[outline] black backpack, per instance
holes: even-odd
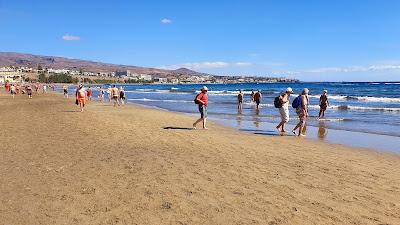
[[[281,108],[283,104],[282,103],[281,98],[280,100],[280,96],[277,96],[276,98],[275,96],[274,103],[275,108]]]
[[[200,94],[197,94],[194,100],[195,105],[196,104],[200,104],[201,103],[197,100],[198,96],[202,93],[198,93]]]

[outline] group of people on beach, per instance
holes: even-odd
[[[11,94],[12,98],[15,98],[16,95],[22,94],[26,94],[29,99],[33,99],[33,91],[37,94],[42,93],[44,94],[48,92],[48,88],[54,91],[55,89],[55,85],[51,85],[38,83],[11,83],[7,82],[3,85],[7,93]]]
[[[75,92],[76,101],[75,101],[77,105],[79,105],[81,112],[83,112],[85,106],[87,102],[87,101],[91,101],[93,96],[93,91],[92,87],[89,86],[87,90],[85,89],[83,84],[80,84],[77,88]],[[126,96],[125,91],[122,86],[118,89],[114,84],[111,88],[111,85],[106,91],[108,96],[109,102],[113,102],[114,107],[120,106],[125,104],[126,100]],[[98,87],[98,98],[100,102],[104,102],[105,91],[102,87]],[[63,89],[64,97],[68,99],[68,87],[64,85]]]
[[[292,105],[296,113],[299,118],[299,121],[292,131],[292,133],[298,136],[305,136],[304,130],[309,113],[308,109],[309,107],[309,89],[304,88],[299,96],[298,96],[293,100]],[[289,121],[289,112],[290,96],[294,93],[292,88],[288,87],[285,91],[275,98],[274,105],[279,111],[281,119],[280,123],[276,127],[279,133],[286,133],[285,126]],[[200,113],[200,117],[193,125],[193,129],[196,129],[198,123],[202,122],[203,129],[207,129],[206,124],[207,119],[208,97],[207,93],[209,89],[204,85],[197,96],[196,94],[195,102],[198,106],[198,109]],[[320,97],[319,104],[320,107],[319,118],[324,118],[326,109],[329,105],[328,95],[328,91],[325,89]],[[259,110],[262,97],[261,90],[259,90],[256,92],[252,91],[250,95],[251,102],[256,104],[256,109]],[[244,98],[244,93],[242,89],[237,96],[238,104],[238,109],[240,112],[243,108]]]
[[[299,96],[298,96],[293,100],[292,105],[299,119],[299,121],[292,131],[295,136],[297,130],[297,136],[305,136],[304,131],[305,126],[307,120],[309,116],[309,89],[304,88]],[[285,124],[289,122],[289,110],[290,96],[294,93],[292,88],[288,87],[285,92],[284,92],[274,99],[274,105],[279,111],[281,119],[280,123],[276,127],[277,131],[281,133],[286,133]],[[324,118],[326,110],[329,105],[328,96],[327,97],[328,91],[324,90],[319,100],[320,111],[319,114],[319,118]]]

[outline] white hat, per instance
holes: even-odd
[[[324,93],[328,93],[328,91],[327,90],[323,90]]]
[[[208,92],[208,88],[205,86],[203,86],[201,90],[207,90]]]
[[[308,88],[304,88],[303,91],[304,94],[308,94],[309,93],[309,89]]]
[[[286,90],[287,93],[294,93],[292,89],[293,88],[288,87]]]

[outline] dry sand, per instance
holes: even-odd
[[[168,127],[189,128],[195,119],[186,115],[134,106],[115,108],[105,104],[90,103],[85,113],[79,113],[73,99],[67,100],[53,94],[41,95],[28,100],[25,96],[17,96],[14,100],[3,94],[0,98],[1,137],[0,178],[0,225],[30,224],[225,224],[400,224],[400,156],[357,149],[291,137],[269,137],[245,133],[213,124],[209,126],[211,130],[162,129]]]

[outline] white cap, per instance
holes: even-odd
[[[309,93],[309,89],[308,88],[304,88],[303,91],[304,94],[308,94]]]
[[[201,90],[207,90],[208,92],[208,88],[205,86],[203,86]]]
[[[293,93],[293,92],[292,88],[288,87],[286,90],[287,93]]]
[[[328,93],[328,91],[327,90],[323,90],[324,93]]]

